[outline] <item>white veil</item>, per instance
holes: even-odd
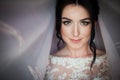
[[[108,31],[107,30],[107,26],[105,25],[105,21],[103,21],[102,17],[104,16],[100,15],[99,24],[98,27],[99,25],[101,26],[96,28],[97,32],[96,30],[96,38],[95,40],[97,44],[97,47],[106,51],[107,54],[110,62],[111,67],[110,71],[111,69],[112,78],[113,80],[117,80],[120,79],[120,71],[119,69],[120,65],[119,60],[120,62],[120,57],[116,49],[115,43],[113,43],[113,41]],[[45,32],[46,33],[49,35],[44,38],[46,38],[44,42],[44,46],[43,46],[41,51],[39,52],[41,53],[39,58],[38,59],[37,65],[39,68],[36,67],[35,70],[39,72],[42,72],[40,73],[38,73],[41,74],[41,75],[41,76],[39,75],[40,78],[42,76],[43,79],[44,73],[45,75],[45,71],[46,67],[45,69],[47,62],[48,61],[46,61],[50,53],[54,52],[55,50],[56,52],[57,42],[56,35],[54,34],[55,35],[51,34],[53,33],[49,34],[50,29],[48,27],[49,31]],[[48,45],[48,43],[46,45],[46,42],[48,42],[52,39],[53,40],[52,44],[51,41]],[[35,76],[34,74],[37,74],[35,73],[34,72],[33,70],[33,74]],[[49,50],[46,50],[46,48],[47,46],[48,47],[47,49]],[[32,69],[29,67],[31,70],[32,73]],[[44,54],[42,53],[46,53],[46,55]],[[53,38],[50,37],[53,36]],[[42,75],[41,73],[42,73],[43,73]],[[99,33],[100,32],[102,33]]]
[[[6,54],[2,56],[8,56],[6,57],[10,59],[2,59],[0,62],[2,62],[2,64],[0,64],[0,68],[5,69],[6,69],[3,65],[7,63],[11,63],[17,59],[23,64],[21,65],[25,65],[27,71],[32,73],[30,74],[33,74],[28,76],[33,76],[35,80],[43,80],[45,74],[46,68],[48,61],[49,54],[55,52],[57,48],[57,39],[55,34],[55,19],[55,0],[45,0],[35,1],[37,2],[30,0],[32,1],[27,1],[25,2],[21,1],[21,3],[16,1],[12,3],[2,2],[8,6],[14,6],[10,8],[13,9],[15,9],[13,7],[17,6],[18,9],[21,5],[23,9],[19,9],[24,12],[16,12],[20,10],[18,10],[13,14],[17,14],[21,13],[21,15],[15,15],[17,16],[17,20],[15,16],[14,19],[12,19],[6,18],[6,14],[2,19],[2,23],[0,23],[0,25],[0,32],[2,28],[6,26],[6,25],[1,25],[2,24],[7,24],[7,25],[8,27],[12,27],[7,30],[8,33],[14,31],[16,31],[16,33],[12,33],[12,34],[8,36],[14,35],[18,38],[17,40],[20,45],[21,46],[17,47],[10,45],[13,49],[20,48],[19,52],[17,53],[16,51],[8,54],[3,51],[2,54]],[[114,16],[120,16],[120,12],[118,9],[120,6],[114,3],[110,3],[110,1],[105,0],[107,1],[100,0],[100,4],[101,10],[99,22],[100,27],[96,27],[96,36],[95,41],[98,48],[105,50],[108,56],[110,62],[111,68],[112,80],[119,80],[120,78],[120,68],[119,70],[120,64],[119,60],[120,62],[119,43],[120,40],[119,35],[114,34],[113,36],[111,29],[110,31],[109,27],[109,23],[116,25],[116,20],[112,22],[111,21],[110,22],[108,17],[104,17],[110,14],[108,14],[110,10],[114,11],[111,13],[113,17],[111,18],[115,19]],[[116,26],[114,26],[116,31],[119,29],[118,25]],[[21,79],[24,80],[31,80],[29,79]],[[15,57],[9,57],[9,55],[13,56]],[[26,4],[28,8],[26,8],[25,10]],[[8,25],[9,24],[11,24],[11,26]],[[120,32],[116,32],[119,34]],[[113,37],[114,35],[117,37]],[[25,74],[24,72],[20,72]],[[4,8],[3,4],[2,7]],[[5,33],[4,31],[1,32]],[[108,12],[106,11],[107,9],[108,11]],[[9,67],[9,65],[6,66]],[[18,54],[20,55],[15,55]],[[109,11],[108,9],[109,7]],[[116,45],[117,43],[117,47]]]
[[[100,27],[103,39],[105,47],[106,52],[108,56],[108,58],[110,62],[110,68],[111,72],[112,80],[116,80],[120,79],[120,76],[119,78],[120,74],[120,71],[119,66],[120,68],[120,64],[119,60],[120,62],[120,57],[116,49],[111,37],[110,36],[104,23],[102,20],[102,19],[99,20],[100,26]]]

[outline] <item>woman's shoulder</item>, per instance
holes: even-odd
[[[96,59],[100,59],[104,60],[108,59],[107,53],[105,51],[97,49],[96,52]]]
[[[96,53],[96,62],[99,63],[104,63],[105,65],[109,65],[109,60],[106,52],[101,50],[97,50]]]
[[[98,49],[96,51],[96,55],[97,57],[106,56],[106,52],[102,50]]]

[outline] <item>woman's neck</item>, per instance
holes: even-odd
[[[67,46],[64,47],[65,52],[68,57],[74,57],[72,58],[83,57],[87,57],[91,55],[92,53],[89,47],[89,45],[85,45],[84,47],[77,49],[72,48]]]

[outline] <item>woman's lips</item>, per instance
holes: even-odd
[[[82,40],[80,39],[72,39],[70,40],[74,43],[78,43]]]

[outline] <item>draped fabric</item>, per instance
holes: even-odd
[[[35,73],[30,73],[34,70],[38,71],[40,75],[38,75],[35,80],[41,80],[45,77],[44,76],[46,70],[46,66],[48,62],[48,57],[50,53],[54,53],[57,49],[57,45],[58,39],[56,38],[55,31],[55,0],[32,0],[28,1],[26,0],[22,1],[18,0],[15,1],[13,0],[9,1],[1,1],[0,4],[0,45],[0,79],[3,80],[34,80],[32,79],[36,77]],[[120,18],[120,14],[119,7],[120,9],[119,1],[115,0],[110,0],[112,1],[106,0],[99,0],[101,11],[100,9],[99,23],[97,24],[95,41],[97,48],[102,49],[100,50],[105,50],[107,54],[110,61],[111,67],[112,80],[119,80],[120,78],[120,68],[119,70],[120,64],[120,39],[119,34],[120,34],[119,30],[120,30],[119,24]]]

